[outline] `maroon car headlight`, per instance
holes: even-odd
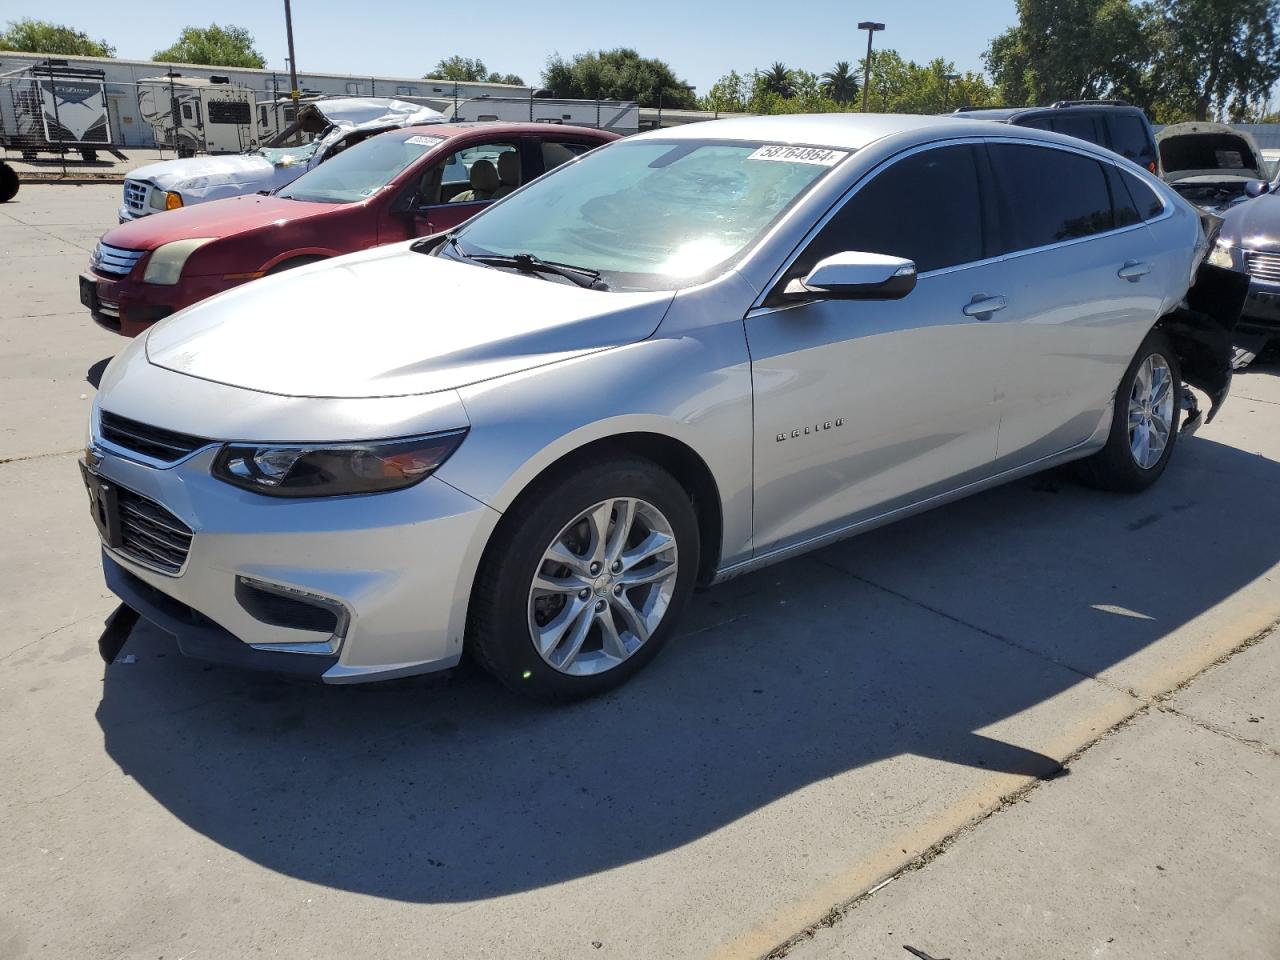
[[[468,430],[462,429],[413,438],[353,443],[321,444],[226,444],[217,455],[212,470],[214,476],[233,485],[269,496],[288,497],[313,497],[364,494],[396,490],[412,486],[427,478],[448,459],[466,436]]]

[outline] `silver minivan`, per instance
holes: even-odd
[[[124,602],[102,642],[111,657],[140,615],[174,636],[185,654],[345,684],[451,668],[468,651],[512,689],[550,700],[600,693],[633,675],[666,644],[693,585],[722,580],[1006,481],[1073,460],[1088,483],[1129,493],[1150,486],[1169,465],[1179,434],[1202,420],[1184,380],[1208,394],[1211,417],[1229,389],[1231,329],[1244,294],[1238,274],[1201,265],[1212,237],[1198,212],[1152,175],[1107,150],[1053,133],[960,119],[860,114],[731,119],[648,133],[592,151],[509,195],[457,230],[301,268],[215,297],[160,322],[116,357],[101,379],[83,468],[109,586]]]

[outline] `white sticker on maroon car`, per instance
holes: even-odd
[[[782,145],[765,145],[754,151],[747,159],[752,160],[774,161],[812,164],[830,167],[835,165],[848,156],[846,151],[815,147],[801,147]]]

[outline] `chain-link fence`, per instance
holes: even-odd
[[[42,65],[0,75],[0,145],[10,159],[20,159],[29,169],[65,175],[110,173],[151,160],[212,154],[240,154],[290,137],[301,105],[341,97],[307,92],[296,102],[280,92],[279,81],[262,90],[226,77],[183,76],[171,73],[127,83],[108,80],[103,71],[71,66]],[[449,120],[538,122],[596,127],[627,134],[636,132],[641,122],[635,103],[540,98],[535,96],[464,96],[461,84],[429,96],[399,94],[393,97],[437,109]],[[392,98],[390,89],[379,98]]]

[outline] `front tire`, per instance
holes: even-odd
[[[1112,423],[1106,447],[1079,463],[1078,474],[1087,485],[1118,492],[1139,492],[1151,486],[1164,472],[1172,456],[1178,436],[1182,389],[1178,358],[1167,336],[1161,330],[1153,330],[1143,341],[1117,389]]]
[[[564,701],[596,695],[619,686],[645,666],[668,641],[692,588],[699,562],[698,520],[689,494],[667,471],[643,459],[620,456],[583,466],[566,467],[541,478],[507,515],[486,552],[474,587],[468,625],[467,646],[485,668],[507,687],[540,701]]]

